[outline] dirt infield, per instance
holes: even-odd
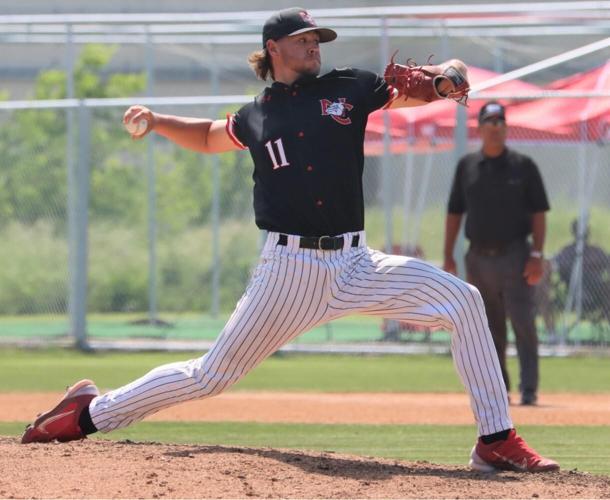
[[[0,498],[366,498],[610,498],[610,478],[569,471],[534,475],[513,473],[479,474],[460,467],[352,456],[329,452],[307,452],[277,449],[98,441],[90,440],[74,443],[21,445],[16,438],[0,438]],[[157,414],[154,419],[167,420],[407,424],[412,423],[473,423],[465,394],[343,394],[247,393],[233,392],[202,402],[184,404]],[[610,395],[549,395],[541,395],[541,405],[535,408],[511,407],[516,424],[597,425],[610,421]],[[1,418],[6,421],[27,421],[39,411],[54,404],[60,394],[16,394],[0,394]]]
[[[298,423],[392,424],[470,424],[474,422],[466,394],[349,393],[345,394],[330,393],[229,392],[207,400],[189,402],[160,412],[148,420],[285,422]],[[541,394],[538,407],[512,406],[511,413],[516,424],[563,425],[607,425],[610,421],[610,394]],[[0,395],[0,421],[27,421],[43,409],[52,407],[62,394],[56,393],[9,393]]]

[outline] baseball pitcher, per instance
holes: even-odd
[[[39,416],[24,432],[22,443],[77,440],[97,431],[104,433],[130,425],[164,408],[189,400],[214,396],[229,388],[275,351],[309,329],[349,314],[373,315],[453,331],[451,346],[455,365],[469,396],[480,436],[471,452],[470,467],[482,471],[505,469],[534,472],[559,469],[557,462],[541,457],[517,435],[510,418],[507,397],[481,297],[477,289],[430,264],[414,258],[385,254],[368,247],[364,230],[363,173],[363,143],[368,114],[378,109],[422,105],[442,98],[465,104],[468,93],[467,69],[461,61],[454,60],[438,65],[396,64],[392,58],[383,75],[353,68],[337,69],[320,76],[320,44],[336,39],[334,30],[318,26],[306,10],[298,7],[279,11],[265,22],[262,35],[262,49],[250,55],[249,62],[257,76],[273,82],[249,103],[222,121],[165,115],[134,105],[125,112],[124,121],[139,138],[152,131],[183,147],[208,154],[248,148],[254,164],[254,206],[256,225],[268,233],[260,260],[243,295],[211,350],[200,358],[161,366],[127,385],[101,395],[92,381],[84,380],[73,385],[55,408]]]

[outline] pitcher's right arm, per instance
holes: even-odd
[[[147,129],[142,135],[132,136],[136,139],[143,137],[152,131],[168,139],[181,147],[203,153],[219,153],[241,149],[231,138],[227,129],[226,120],[214,120],[203,118],[188,117],[156,113],[144,106],[137,105],[129,107],[123,117],[123,123],[145,119],[148,123]]]

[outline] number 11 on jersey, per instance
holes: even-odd
[[[289,162],[287,161],[281,137],[275,141],[269,140],[265,145],[270,157],[273,164],[273,169],[280,169],[278,168],[289,166]],[[281,162],[279,164],[272,144],[275,144],[279,153],[279,158]]]

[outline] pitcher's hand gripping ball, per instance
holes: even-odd
[[[125,129],[134,137],[139,137],[145,134],[148,129],[148,121],[144,118],[134,120],[133,119],[124,123]]]
[[[398,90],[398,97],[404,96],[405,100],[411,98],[426,102],[430,102],[442,99],[449,99],[463,105],[467,103],[469,88],[466,65],[460,59],[453,59],[439,65],[417,65],[410,58],[405,65],[395,63],[394,58],[398,50],[393,55],[390,62],[385,68],[384,77],[387,83]]]

